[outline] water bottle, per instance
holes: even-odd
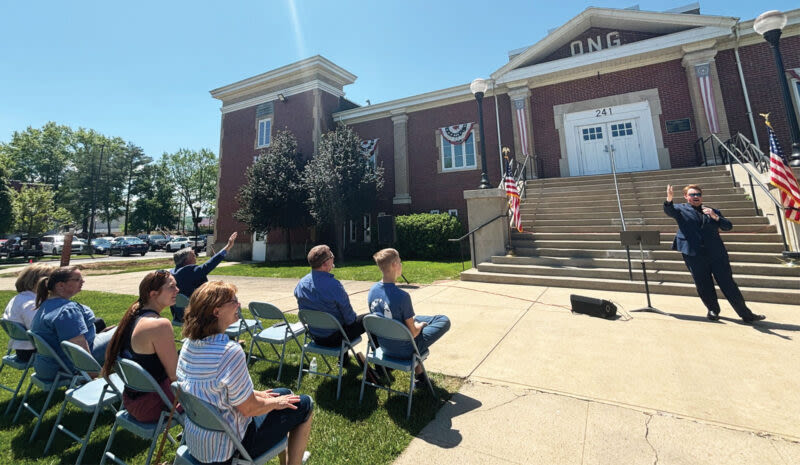
[[[312,375],[312,372],[316,372],[317,370],[317,362],[316,357],[312,357],[312,359],[309,365],[309,375]]]

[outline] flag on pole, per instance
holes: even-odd
[[[779,189],[781,203],[785,207],[784,214],[785,218],[796,223],[800,223],[800,189],[798,182],[791,169],[771,125],[767,119],[768,115],[761,115],[765,117],[769,136],[770,152],[770,182]]]
[[[521,224],[520,205],[520,197],[516,182],[513,175],[512,168],[512,163],[509,158],[504,181],[506,194],[508,198],[508,205],[511,218],[510,223],[510,227],[516,227],[519,232],[523,231]]]

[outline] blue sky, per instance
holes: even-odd
[[[153,157],[182,148],[219,150],[219,104],[207,91],[319,53],[358,76],[355,84],[345,87],[346,97],[362,105],[369,98],[372,104],[469,82],[476,77],[486,77],[507,61],[507,51],[532,44],[591,5],[624,9],[637,3],[619,0],[584,2],[564,0],[558,2],[465,0],[458,2],[429,1],[269,0],[217,1],[144,1],[134,2],[84,1],[5,1],[0,12],[0,142],[8,142],[13,132],[52,121],[76,127],[85,127],[135,143]],[[775,0],[768,3],[722,0],[701,2],[702,13],[751,19],[767,9],[788,10],[797,6],[796,0]],[[665,11],[691,2],[658,0],[638,2],[641,10]]]

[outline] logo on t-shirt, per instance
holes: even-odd
[[[384,317],[391,319],[392,317],[392,313],[389,306],[387,302],[379,298],[377,298],[371,302],[370,307],[370,312],[378,314],[382,313]]]

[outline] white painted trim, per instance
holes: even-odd
[[[537,77],[552,73],[561,72],[580,67],[600,64],[611,60],[631,58],[637,55],[650,54],[676,47],[680,47],[686,44],[718,38],[724,38],[731,34],[731,30],[727,28],[715,27],[705,27],[707,28],[693,29],[651,39],[644,40],[621,46],[567,58],[541,63],[510,71],[497,80],[498,84]]]
[[[390,116],[393,110],[401,110],[407,107],[423,105],[427,103],[436,103],[441,105],[441,102],[449,99],[466,100],[473,100],[474,98],[469,88],[469,83],[458,86],[394,100],[386,102],[348,110],[333,114],[334,121],[340,121],[352,124],[354,119],[370,116],[369,120],[378,117],[383,117]]]
[[[290,75],[316,70],[321,71],[329,75],[335,81],[337,81],[343,85],[352,84],[357,78],[357,76],[342,68],[320,55],[317,55],[240,81],[210,91],[212,97],[223,100],[243,91],[250,91],[252,88],[269,84],[282,78],[294,77]]]
[[[314,80],[309,82],[305,83],[279,91],[273,92],[229,105],[223,105],[220,109],[222,113],[227,113],[254,106],[271,101],[278,100],[278,93],[282,94],[287,97],[316,89],[320,89],[337,97],[343,97],[345,93],[329,84],[319,80]]]
[[[592,26],[605,26],[605,22],[613,23],[618,28],[624,28],[625,22],[650,23],[659,27],[663,31],[665,23],[677,27],[723,27],[729,30],[736,22],[736,18],[730,17],[651,12],[590,7],[585,10],[551,33],[543,39],[515,57],[492,74],[491,78],[495,79],[523,65],[529,60],[540,54],[546,54],[551,53],[559,47]],[[641,30],[642,26],[636,29]]]

